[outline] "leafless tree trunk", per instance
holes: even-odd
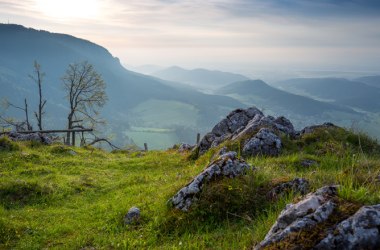
[[[38,111],[36,112],[34,112],[39,130],[43,130],[42,121],[43,115],[46,113],[43,111],[46,103],[46,100],[43,99],[42,90],[42,84],[45,73],[41,71],[41,66],[35,60],[34,65],[34,72],[35,76],[29,75],[30,78],[36,83],[38,87],[39,99]]]
[[[27,128],[30,131],[32,131],[32,126],[30,125],[28,111],[28,107],[27,100],[25,97],[24,101],[25,109],[24,108],[26,122]]]

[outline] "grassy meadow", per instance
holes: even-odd
[[[296,177],[303,177],[310,181],[312,191],[330,183],[340,185],[339,196],[344,200],[359,205],[380,203],[380,146],[367,137],[339,129],[325,129],[297,140],[283,138],[284,150],[279,157],[255,157],[246,159],[254,168],[242,177],[220,180],[205,186],[197,204],[187,213],[174,210],[166,202],[206,166],[217,149],[213,149],[198,159],[191,159],[190,153],[179,153],[175,150],[138,152],[120,150],[109,153],[92,147],[74,148],[57,144],[49,146],[29,142],[15,143],[5,138],[0,138],[0,249],[248,249],[262,240],[285,205],[300,198],[300,194],[289,192],[275,199],[269,199],[266,195],[273,186]],[[141,217],[139,223],[124,226],[123,217],[131,206],[140,207]],[[306,159],[312,160],[317,163],[309,167],[302,167],[301,162]],[[239,150],[240,144],[225,143],[231,149]]]

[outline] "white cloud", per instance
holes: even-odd
[[[212,67],[217,64],[268,65],[268,67],[303,67],[307,65],[315,66],[344,67],[366,66],[374,68],[379,66],[380,58],[380,17],[366,14],[371,12],[363,6],[359,8],[364,14],[352,7],[358,6],[355,1],[346,1],[345,5],[338,5],[326,0],[317,3],[303,0],[292,1],[234,0],[183,0],[179,1],[171,0],[97,0],[98,8],[96,15],[89,18],[80,18],[73,16],[56,18],[43,12],[34,1],[20,1],[16,4],[10,0],[0,0],[0,14],[12,22],[60,33],[67,33],[96,42],[106,47],[126,64],[147,64],[152,63],[169,65],[178,64],[193,66],[202,65]],[[291,3],[290,8],[280,3]]]

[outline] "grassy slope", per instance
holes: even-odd
[[[27,249],[56,248],[79,249],[83,248],[110,249],[144,248],[173,249],[181,248],[188,249],[210,248],[215,249],[245,249],[262,240],[281,210],[299,195],[291,193],[274,201],[267,200],[263,194],[274,184],[297,177],[304,177],[310,180],[313,190],[329,183],[342,185],[340,197],[362,204],[380,203],[380,193],[377,177],[380,173],[380,159],[377,146],[362,136],[359,147],[359,137],[344,132],[323,130],[295,142],[285,141],[286,147],[282,156],[274,158],[258,157],[247,160],[257,169],[242,178],[224,180],[206,187],[197,206],[189,214],[171,210],[165,202],[180,188],[203,169],[210,159],[212,151],[196,161],[188,161],[186,156],[173,151],[153,151],[146,153],[130,153],[126,152],[108,153],[92,148],[73,149],[57,145],[47,147],[28,143],[14,145],[13,149],[0,150],[0,249],[5,248]],[[142,212],[141,225],[123,226],[123,217],[131,206],[139,206]],[[314,159],[320,164],[306,169],[299,165],[302,159]],[[70,150],[74,150],[76,154],[72,155]]]

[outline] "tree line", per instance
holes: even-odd
[[[94,69],[93,65],[86,61],[82,62],[74,63],[69,65],[61,79],[62,86],[66,94],[66,99],[68,102],[69,111],[67,115],[67,129],[85,128],[87,126],[94,128],[96,124],[105,122],[98,118],[100,108],[103,107],[108,99],[105,90],[106,84],[99,73]],[[35,84],[37,88],[38,98],[38,106],[36,111],[34,111],[34,117],[39,130],[43,130],[45,126],[44,121],[47,101],[44,97],[43,89],[45,74],[42,70],[41,65],[35,60],[33,67],[33,74],[28,76]],[[24,114],[24,120],[18,121],[14,119],[0,115],[0,123],[3,129],[12,127],[17,131],[33,131],[33,127],[30,120],[29,115],[28,99],[24,97],[24,102],[21,106],[13,103],[6,99],[4,104],[7,108],[11,107],[22,111]],[[70,145],[70,133],[66,134],[66,143]]]

